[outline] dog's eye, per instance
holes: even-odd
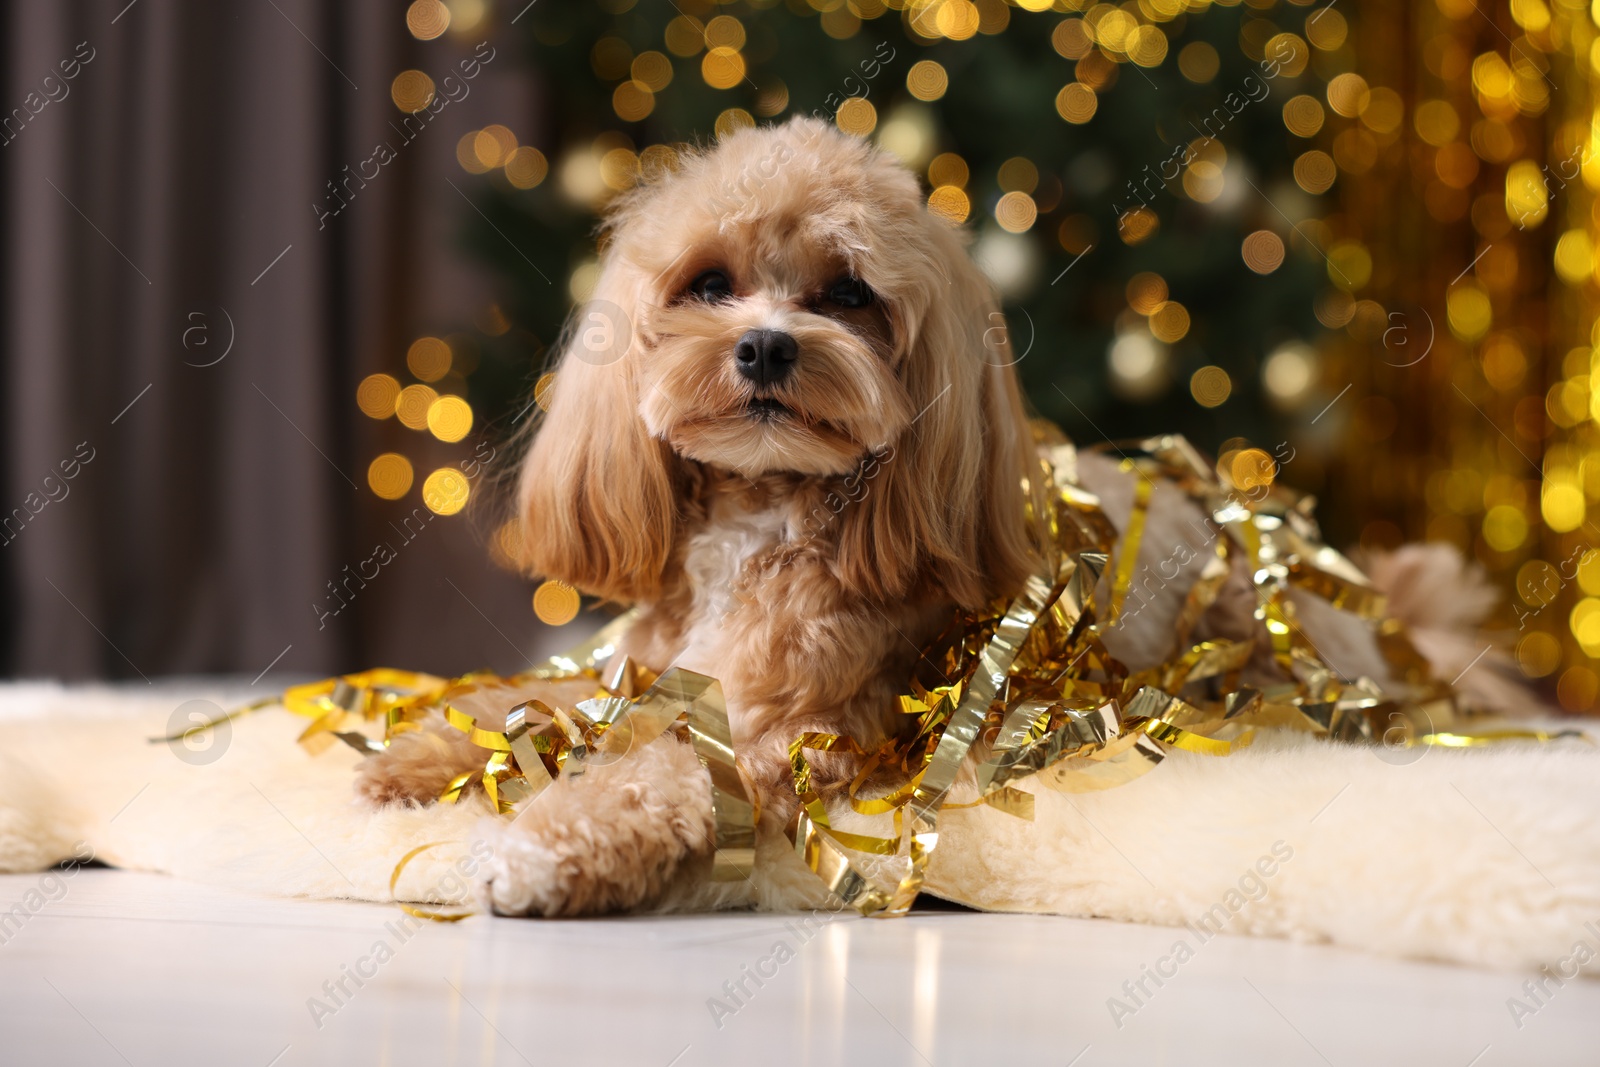
[[[830,288],[826,296],[829,301],[841,307],[851,309],[864,307],[872,302],[874,295],[872,291],[865,283],[854,277],[845,277],[836,281]]]
[[[734,296],[731,281],[723,271],[713,269],[704,271],[695,277],[688,287],[688,293],[710,303],[720,303]]]

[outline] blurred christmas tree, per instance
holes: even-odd
[[[1338,268],[1327,259],[1320,195],[1334,182],[1334,162],[1310,142],[1322,131],[1325,82],[1351,61],[1341,15],[1296,4],[1135,0],[1119,5],[1070,0],[776,0],[602,0],[591,4],[534,4],[515,17],[529,64],[547,87],[544,143],[516,148],[516,132],[493,128],[462,142],[461,165],[483,175],[478,214],[463,214],[470,245],[507,277],[505,307],[517,327],[490,343],[472,385],[474,407],[491,419],[520,409],[563,319],[594,279],[592,226],[607,197],[670,162],[676,144],[705,141],[738,126],[812,112],[877,141],[924,176],[933,209],[974,230],[973,251],[1003,295],[1023,379],[1034,405],[1082,443],[1182,431],[1228,466],[1245,439],[1290,466],[1283,479],[1319,491],[1339,419],[1312,420],[1339,390],[1308,343],[1348,305]],[[1242,478],[1273,478],[1273,465],[1251,452]]]

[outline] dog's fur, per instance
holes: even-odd
[[[626,330],[625,342],[592,347],[587,309],[569,327],[545,419],[521,469],[520,512],[527,569],[644,610],[620,648],[655,671],[676,665],[721,679],[740,760],[772,829],[793,810],[786,744],[806,729],[844,734],[870,747],[894,728],[894,705],[925,643],[961,608],[977,608],[1016,591],[1038,564],[1025,516],[1023,481],[1034,451],[996,298],[953,227],[928,213],[916,178],[886,155],[813,119],[737,132],[624,198],[611,211],[593,310]],[[499,841],[486,895],[502,914],[580,914],[648,906],[679,871],[710,851],[712,816],[704,774],[690,748],[665,737],[622,763],[557,783]],[[430,801],[454,775],[481,765],[486,754],[438,720],[364,763],[357,788],[373,802]],[[1193,566],[1154,594],[1108,643],[1135,667],[1165,659]],[[734,348],[749,329],[781,329],[799,344],[791,375],[775,386],[756,386],[737,373]],[[1345,674],[1385,674],[1366,630],[1329,610],[1316,637]],[[1177,490],[1162,486],[1152,507],[1142,559],[1154,567],[1198,512]],[[1254,590],[1241,573],[1201,624],[1201,633],[1254,637]],[[1084,455],[1080,472],[1120,528],[1132,490],[1112,461]],[[875,298],[860,309],[830,303],[830,287],[842,276],[866,282]],[[688,289],[709,268],[726,272],[732,295],[712,302]],[[825,756],[817,766],[824,785],[847,781],[855,766],[848,757]],[[782,403],[776,415],[751,408],[758,397]]]

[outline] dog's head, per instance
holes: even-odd
[[[916,178],[892,158],[815,120],[796,119],[784,125],[739,131],[621,199],[607,219],[599,283],[566,332],[546,417],[525,462],[519,493],[529,568],[614,600],[649,599],[656,591],[678,524],[685,463],[699,463],[754,479],[774,472],[835,481],[871,462],[874,475],[838,520],[838,564],[843,580],[869,598],[901,597],[922,582],[969,607],[1013,590],[1032,567],[1021,485],[1031,447],[1006,333],[988,282],[967,256],[957,230],[928,213]]]

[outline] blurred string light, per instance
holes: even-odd
[[[666,55],[658,51],[650,50],[639,54],[633,59],[630,69],[632,80],[651,93],[660,93],[671,83],[674,73],[671,61]]]
[[[957,188],[965,188],[970,176],[969,167],[963,157],[953,152],[945,152],[935,157],[928,163],[927,174],[930,185],[936,188],[940,186],[953,186]]]
[[[1236,447],[1245,444],[1240,438],[1225,445],[1217,465],[1219,474],[1236,488],[1247,493],[1254,493],[1271,487],[1276,478],[1277,464],[1265,451],[1254,447]]]
[[[971,210],[971,201],[965,190],[956,185],[939,185],[930,192],[927,202],[929,211],[952,224],[960,224],[966,220]]]
[[[1159,218],[1155,212],[1144,204],[1124,212],[1118,219],[1118,237],[1126,244],[1131,246],[1139,244],[1155,235],[1160,225]]]
[[[397,500],[403,498],[411,487],[414,475],[411,463],[405,456],[392,452],[386,452],[376,457],[369,466],[367,477],[369,486],[374,494],[385,500]]]
[[[532,602],[535,615],[546,625],[560,626],[574,620],[581,606],[581,597],[573,587],[557,580],[548,580],[539,585],[533,595]]]
[[[556,172],[559,189],[568,200],[577,204],[592,207],[597,205],[607,196],[608,188],[600,167],[602,153],[597,145],[570,149],[561,159]]]
[[[600,271],[598,259],[591,257],[583,260],[576,265],[569,276],[568,283],[569,294],[574,304],[580,304],[590,299],[598,282]]]
[[[1241,244],[1241,255],[1244,262],[1249,269],[1258,274],[1270,274],[1282,264],[1285,253],[1284,244],[1277,234],[1270,230],[1258,230],[1246,236]]]
[[[447,0],[445,5],[450,11],[450,30],[454,35],[463,37],[479,29],[487,13],[487,0]]]
[[[508,181],[514,186],[520,189],[530,189],[539,185],[548,173],[548,164],[545,156],[538,149],[531,146],[520,146],[510,154],[503,165]]]
[[[1316,97],[1306,94],[1300,94],[1290,99],[1283,107],[1283,122],[1289,132],[1300,138],[1310,138],[1315,136],[1323,126],[1325,114],[1321,103]]]
[[[426,430],[428,425],[428,411],[438,397],[438,393],[429,386],[421,384],[412,384],[401,389],[395,403],[395,413],[399,421],[409,429],[420,431]]]
[[[541,410],[548,411],[551,391],[555,381],[555,376],[553,372],[547,372],[537,380],[534,389],[534,401]]]
[[[601,179],[609,191],[619,191],[631,188],[638,181],[641,169],[639,157],[629,146],[621,145],[610,147],[600,146],[599,170]],[[745,119],[749,118],[747,113],[741,112]]]
[[[1166,347],[1155,340],[1147,329],[1140,328],[1120,334],[1112,342],[1107,353],[1109,380],[1113,392],[1124,399],[1136,402],[1152,399],[1164,391],[1169,382],[1168,353]]]
[[[1337,168],[1333,159],[1329,154],[1319,149],[1312,149],[1300,155],[1294,162],[1293,172],[1296,183],[1308,193],[1319,194],[1327,192],[1332,186],[1337,176]]]
[[[878,131],[878,143],[909,167],[920,170],[928,163],[938,139],[938,132],[932,110],[919,104],[902,103],[892,109]]]
[[[456,149],[457,162],[469,173],[484,174],[500,169],[510,184],[519,189],[535,188],[544,181],[549,171],[548,158],[538,149],[530,145],[520,145],[514,132],[502,124],[491,124],[481,129],[467,132],[459,139]]]
[[[1190,326],[1190,316],[1186,308],[1180,303],[1170,300],[1160,302],[1149,315],[1149,330],[1156,339],[1171,344],[1183,339],[1188,333]]]
[[[400,72],[391,82],[391,99],[395,106],[403,112],[410,114],[420,111],[431,103],[436,93],[435,86],[431,77],[421,70],[411,69]]]
[[[1191,162],[1184,168],[1181,183],[1184,192],[1197,203],[1210,203],[1217,200],[1223,193],[1225,169],[1228,162],[1227,151],[1220,141],[1211,137],[1202,137],[1189,145]]]
[[[1138,0],[1118,6],[1075,0],[806,0],[827,35],[843,40],[859,34],[864,21],[896,16],[914,40],[960,42],[1003,31],[1022,11],[1050,19],[1050,44],[1071,70],[1053,100],[1060,119],[1075,126],[1094,122],[1103,93],[1117,84],[1122,66],[1156,67],[1174,58],[1183,77],[1200,85],[1215,80],[1222,61],[1214,44],[1196,40],[1177,50],[1165,25],[1207,5],[1183,0]],[[975,183],[965,160],[953,153],[936,154],[939,137],[932,112],[921,106],[953,91],[950,67],[935,58],[917,58],[904,77],[909,101],[855,94],[836,106],[833,120],[845,133],[872,138],[929,177],[928,209],[954,223],[982,221],[976,250],[1003,291],[1016,292],[1037,274],[1041,246],[1030,233],[1062,201],[1062,181],[1021,156],[1007,161],[997,173]],[[587,59],[596,77],[609,86],[612,109],[620,123],[636,124],[655,115],[659,97],[687,77],[717,91],[741,90],[745,106],[724,107],[714,125],[718,137],[780,114],[791,105],[787,85],[752,70],[747,27],[735,13],[706,4],[678,10],[653,48],[630,33],[610,32],[594,42]],[[671,145],[639,145],[616,131],[549,155],[520,141],[509,127],[493,123],[462,137],[455,150],[462,169],[531,190],[550,183],[567,201],[592,211],[613,194],[677,166],[677,150]],[[474,422],[451,357],[451,347],[439,338],[420,338],[408,353],[411,386],[389,375],[369,376],[357,392],[362,412],[455,442],[469,433]],[[1171,378],[1169,345],[1184,341],[1191,327],[1189,313],[1157,275],[1141,275],[1128,283],[1129,307],[1139,316],[1120,330],[1109,354],[1114,388],[1126,396],[1155,395]],[[1239,169],[1217,139],[1201,137],[1173,192],[1198,203],[1234,210],[1242,183]],[[1313,49],[1338,50],[1348,31],[1342,15],[1325,9],[1303,37],[1281,32],[1263,17],[1247,21],[1240,47],[1258,60],[1270,43],[1288,50],[1290,76],[1305,70]],[[482,0],[417,0],[405,9],[407,30],[423,41],[481,24],[487,9]],[[1392,101],[1346,78],[1328,106],[1369,113],[1375,129],[1394,125]],[[1246,266],[1260,274],[1277,270],[1291,250],[1273,230],[1246,235],[1240,247]],[[1320,194],[1331,189],[1341,156],[1317,145],[1304,155],[1295,172],[1302,190]],[[1097,220],[1075,213],[1050,222],[1053,239],[1069,254],[1080,255],[1101,239]],[[1133,246],[1154,237],[1163,222],[1157,209],[1142,204],[1124,212],[1116,227],[1117,238]],[[1285,129],[1302,138],[1316,137],[1323,125],[1323,104],[1303,93],[1284,108]],[[1225,402],[1237,386],[1220,367],[1203,367],[1189,379],[1195,401],[1211,406]],[[425,107],[437,89],[422,71],[407,71],[395,79],[391,95],[402,111]],[[586,299],[598,277],[598,264],[583,259],[570,271],[566,285],[574,300]],[[1306,253],[1321,235],[1302,218],[1296,230]],[[545,407],[555,381],[547,374],[535,388],[535,400]],[[1318,315],[1347,316],[1348,308],[1330,302]],[[1364,142],[1350,142],[1346,156],[1370,155]],[[1338,262],[1354,270],[1360,255],[1352,250]],[[503,332],[510,324],[497,320],[483,328]],[[1578,264],[1581,248],[1574,242],[1568,261]],[[423,485],[438,487],[440,470]],[[608,7],[618,15],[632,4]]]
[[[439,397],[429,405],[426,415],[426,424],[433,436],[447,444],[461,441],[471,430],[473,425],[473,413],[469,404],[462,398],[450,394]]]
[[[775,117],[789,106],[789,91],[782,79],[772,78],[764,83],[757,92],[755,105],[756,113],[764,117]]]
[[[746,109],[736,107],[727,109],[720,113],[714,123],[714,130],[718,137],[725,137],[738,130],[755,127],[755,119]],[[875,112],[868,118],[868,122],[875,122]],[[845,126],[842,114],[840,120],[841,127]],[[847,132],[866,132],[848,129]]]
[[[1168,287],[1165,280],[1161,275],[1151,272],[1141,272],[1133,276],[1128,282],[1125,288],[1125,294],[1128,306],[1141,315],[1148,316],[1167,301]]]
[[[1294,410],[1302,406],[1316,382],[1318,370],[1318,360],[1314,350],[1303,342],[1290,342],[1275,349],[1264,362],[1262,368],[1263,385],[1269,400],[1279,409]]]
[[[984,227],[972,249],[972,255],[996,288],[1002,298],[1009,301],[1020,300],[1030,292],[1038,275],[1040,253],[1037,242],[1028,239],[1019,231],[1008,228],[1003,224],[999,227]],[[1026,196],[1019,192],[1007,196]]]
[[[1220,58],[1214,47],[1205,41],[1196,41],[1185,46],[1180,52],[1178,58],[1179,71],[1188,80],[1197,84],[1209,83],[1216,75],[1220,67]]]
[[[838,107],[835,117],[836,125],[845,133],[864,136],[872,132],[877,124],[877,113],[875,107],[864,97],[852,96],[843,101]]]
[[[1031,228],[1037,217],[1037,206],[1031,197],[1025,192],[1014,190],[1002,195],[997,202],[994,211],[995,218],[1001,227],[1010,233],[1021,233]]]
[[[491,124],[473,134],[473,152],[478,161],[487,169],[501,168],[518,147],[517,138],[508,127],[498,124]]]
[[[450,27],[451,9],[439,0],[416,0],[407,8],[405,19],[408,31],[417,39],[426,41],[438,38]]]
[[[1435,0],[1419,5],[1371,5],[1357,13],[1330,8],[1305,24],[1305,41],[1333,61],[1321,101],[1303,92],[1283,105],[1285,127],[1296,137],[1316,138],[1294,167],[1296,183],[1306,194],[1338,194],[1342,211],[1324,223],[1330,288],[1313,308],[1320,323],[1347,336],[1347,347],[1327,349],[1340,373],[1370,395],[1336,414],[1368,448],[1410,429],[1409,444],[1387,450],[1394,461],[1372,469],[1357,503],[1368,513],[1412,516],[1406,525],[1460,545],[1517,590],[1517,660],[1528,677],[1549,678],[1563,707],[1590,710],[1600,694],[1600,553],[1595,551],[1595,506],[1600,500],[1600,371],[1595,367],[1600,209],[1600,42],[1591,5],[1573,0],[1515,0],[1492,13],[1469,0]],[[1311,351],[1285,347],[1263,363],[1263,387],[1273,403],[1315,403],[1322,366]],[[1465,250],[1442,258],[1396,233],[1397,203],[1416,204],[1437,230],[1428,247]],[[1380,62],[1352,71],[1357,30],[1366,38],[1405,41],[1388,69]],[[1396,523],[1373,517],[1362,530],[1362,542],[1381,548],[1401,536]],[[1404,405],[1458,392],[1471,403],[1431,405],[1415,425],[1397,417]]]
[[[395,414],[397,401],[401,388],[400,383],[393,377],[387,374],[378,373],[367,376],[360,384],[357,390],[357,404],[361,411],[370,418],[381,420],[391,417]]]
[[[408,349],[406,359],[407,366],[413,375],[423,382],[436,382],[450,372],[452,356],[449,346],[442,340],[436,337],[426,336],[416,339]]]
[[[1230,376],[1224,368],[1212,364],[1200,368],[1193,373],[1190,380],[1190,391],[1194,400],[1204,408],[1216,408],[1227,401],[1232,392],[1233,386]]]
[[[1375,69],[1357,71],[1352,18],[1333,6],[1250,0],[1236,47],[1249,59],[1286,55],[1282,73],[1303,78],[1271,103],[1295,156],[1291,179],[1266,188],[1287,220],[1244,210],[1244,166],[1218,138],[1200,137],[1167,195],[1241,218],[1238,252],[1249,271],[1270,275],[1296,259],[1326,273],[1326,286],[1311,308],[1321,325],[1377,352],[1393,320],[1381,297],[1394,280],[1377,250],[1384,236],[1366,232],[1345,199],[1377,175],[1404,182],[1413,168],[1427,213],[1441,224],[1469,221],[1483,255],[1466,275],[1440,291],[1436,323],[1442,342],[1475,353],[1482,385],[1504,400],[1495,417],[1536,455],[1540,442],[1523,431],[1548,419],[1557,430],[1538,484],[1502,469],[1512,458],[1456,444],[1447,491],[1429,481],[1428,505],[1441,504],[1430,533],[1478,543],[1486,563],[1530,552],[1539,536],[1580,529],[1600,491],[1600,462],[1589,458],[1600,385],[1590,386],[1588,360],[1595,338],[1568,338],[1552,375],[1540,362],[1538,332],[1508,328],[1508,311],[1534,271],[1528,251],[1508,231],[1554,230],[1541,255],[1547,271],[1574,289],[1595,287],[1597,234],[1587,208],[1561,216],[1544,163],[1576,150],[1589,187],[1600,187],[1591,114],[1555,113],[1551,59],[1558,51],[1587,80],[1595,32],[1572,1],[1515,0],[1511,11],[1522,35],[1501,43],[1488,36],[1472,0],[1435,0],[1439,25],[1418,44],[1433,81],[1379,77]],[[954,222],[975,221],[987,268],[1009,278],[1050,240],[1074,256],[1113,236],[1131,247],[1152,239],[1168,217],[1159,201],[1126,207],[1115,222],[1079,212],[1049,219],[1061,199],[1061,180],[1019,157],[992,174],[973,175],[959,154],[938,152],[939,130],[925,104],[984,87],[960,86],[959,50],[915,55],[899,90],[847,98],[831,115],[838,128],[881,144],[927,174],[929,211]],[[1012,20],[1037,19],[1062,63],[1053,103],[1061,122],[1082,126],[1098,120],[1101,97],[1134,67],[1174,66],[1193,85],[1215,84],[1230,46],[1221,40],[1180,42],[1181,22],[1208,5],[1190,0],[1134,0],[1118,5],[1081,0],[790,0],[791,9],[812,11],[830,37],[848,40],[875,18],[896,18],[915,41],[959,43],[1004,30]],[[760,56],[736,10],[706,3],[684,5],[655,42],[618,30],[597,40],[587,58],[609,93],[617,122],[627,127],[656,115],[664,93],[728,92],[715,125],[718,136],[782,114],[792,105],[787,85],[758,68]],[[610,196],[677,166],[677,147],[641,143],[615,130],[544,153],[497,126],[464,137],[456,151],[463,169],[594,210]],[[1107,356],[1111,384],[1120,396],[1145,399],[1171,387],[1193,323],[1160,276],[1146,273],[1127,281],[1127,307]],[[1255,386],[1277,408],[1320,410],[1349,369],[1292,339],[1266,355],[1257,383],[1205,365],[1187,377],[1194,402],[1214,407]],[[1600,655],[1600,567],[1581,620],[1563,618],[1560,641],[1543,631],[1523,639],[1518,652],[1526,670],[1552,672],[1563,640]],[[412,35],[429,40],[483,18],[482,0],[419,1],[405,9]],[[363,380],[357,403],[374,418],[417,418],[400,380],[384,375]],[[1324,422],[1330,432],[1394,433],[1395,405],[1349,401]],[[436,91],[419,70],[391,89],[397,108],[415,107]],[[598,266],[585,259],[570,271],[567,290],[577,300],[592,292]],[[429,430],[453,407],[446,376],[422,414]],[[1397,10],[1360,13],[1378,26],[1407,17]],[[554,385],[548,375],[535,390],[543,407]],[[1518,394],[1553,381],[1544,397]],[[1584,692],[1580,674],[1565,698]],[[1399,531],[1377,520],[1368,532]]]
[[[404,386],[391,374],[377,373],[366,376],[356,388],[356,404],[365,416],[380,421],[393,417],[410,430],[427,431],[444,444],[460,442],[471,432],[475,420],[471,404],[457,392],[464,384],[464,375],[473,369],[477,357],[469,355],[470,346],[458,337],[462,350],[459,356],[449,341],[433,336],[422,336],[409,345],[405,361],[407,370],[420,381]],[[382,452],[370,462],[367,474],[368,487],[383,500],[400,500],[411,490],[415,478],[412,461],[400,452]],[[455,514],[464,507],[470,494],[470,484],[458,468],[441,468],[428,477],[423,486],[424,503],[441,515]],[[503,317],[497,306],[489,308],[485,325],[496,330]],[[439,383],[441,391],[426,383]]]
[[[520,521],[513,518],[505,521],[496,527],[489,544],[491,558],[494,563],[508,570],[517,571],[522,568],[523,551]]]
[[[425,506],[441,516],[458,514],[468,503],[471,493],[471,485],[463,472],[455,467],[443,467],[435,470],[425,479],[423,487],[423,498]]]
[[[394,373],[369,373],[356,388],[356,404],[364,416],[382,422],[392,417],[408,429],[427,432],[444,445],[460,443],[471,433],[477,419],[466,397],[466,379],[477,365],[476,347],[464,335],[418,337],[405,351],[405,370],[414,381],[406,385]],[[731,16],[719,16],[704,24],[684,15],[669,25],[665,51],[646,49],[637,53],[619,36],[599,39],[588,57],[597,76],[614,82],[613,105],[620,120],[637,122],[653,113],[656,95],[670,87],[676,74],[672,58],[707,53],[701,68],[709,85],[731,87],[746,80],[744,25]],[[591,143],[563,156],[559,172],[561,193],[589,207],[610,193],[629,188],[645,175],[662,173],[678,164],[675,148],[652,144],[639,153],[625,135],[604,132]],[[472,174],[501,176],[512,188],[528,190],[540,187],[553,170],[550,160],[538,147],[521,143],[508,125],[492,123],[461,136],[455,150],[460,167]],[[404,8],[405,28],[419,41],[435,41],[449,32],[460,36],[480,28],[489,9],[484,0],[415,0]],[[421,496],[426,506],[439,515],[456,515],[468,504],[473,486],[461,466],[438,466],[422,481]],[[398,451],[385,451],[369,461],[367,487],[380,499],[399,501],[413,491],[417,476],[413,460]],[[412,114],[431,105],[439,91],[430,76],[421,69],[404,69],[391,80],[389,97],[399,110]],[[541,618],[557,626],[571,620],[581,606],[575,590],[548,582],[534,599]],[[514,522],[499,528],[491,550],[498,561],[515,569],[521,556]],[[489,305],[475,319],[480,330],[489,337],[504,336],[512,325],[498,305]],[[763,89],[757,106],[763,115],[774,115],[788,106],[788,90],[775,80]],[[568,280],[575,293],[592,289],[594,264],[582,263]],[[736,108],[725,111],[719,127],[722,132],[755,122],[748,112]],[[931,123],[924,119],[915,139],[923,158],[932,151]],[[538,406],[547,408],[554,377],[546,374],[535,387]]]
[[[701,77],[707,85],[715,89],[731,89],[740,84],[746,78],[746,65],[743,55],[736,49],[723,44],[709,49],[701,60]]]
[[[931,190],[928,200],[929,211],[955,224],[965,221],[971,211],[971,202],[965,188],[969,180],[969,166],[959,154],[946,152],[934,157],[928,165],[927,176]]]
[[[931,102],[941,99],[946,93],[949,83],[948,75],[944,67],[936,61],[926,59],[915,62],[906,75],[906,83],[908,91],[919,100]]]
[[[1058,114],[1069,123],[1080,125],[1087,123],[1094,117],[1098,107],[1098,98],[1094,90],[1085,84],[1075,81],[1064,86],[1057,95],[1055,103]]]

